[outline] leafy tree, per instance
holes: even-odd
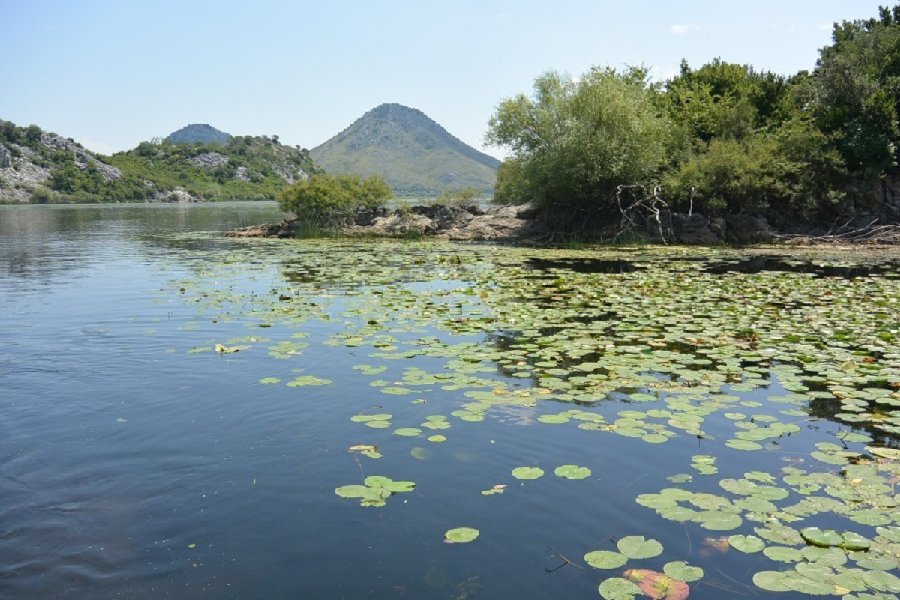
[[[30,125],[25,128],[25,132],[24,136],[27,141],[33,144],[40,142],[42,131],[37,125]]]
[[[319,174],[294,184],[278,196],[279,206],[286,212],[292,212],[301,220],[318,224],[326,224],[332,219],[354,213],[362,209],[382,207],[392,195],[390,187],[379,176],[371,176],[365,179],[349,174],[334,176]]]
[[[612,69],[594,67],[577,80],[552,70],[535,79],[533,97],[521,95],[502,101],[490,121],[487,142],[510,148],[513,159],[502,176],[507,179],[499,185],[501,198],[534,200],[548,213],[556,213],[564,225],[580,219],[581,224],[592,218],[602,217],[615,203],[615,193],[619,185],[641,183],[654,177],[666,160],[672,136],[671,122],[655,103],[657,90],[649,84],[646,69],[632,68],[620,73]]]
[[[849,168],[861,178],[867,180],[876,178],[897,165],[900,145],[900,39],[900,5],[891,10],[881,7],[879,18],[835,24],[833,35],[833,44],[821,50],[815,73],[817,97],[815,112],[819,125],[825,132],[838,134],[838,146]]]
[[[714,138],[700,151],[665,175],[664,185],[675,207],[684,210],[694,209],[709,213],[762,213],[789,214],[806,218],[826,212],[843,197],[840,186],[846,175],[842,159],[832,146],[827,135],[818,130],[808,119],[795,119],[773,132],[760,131],[740,139],[729,137]]]
[[[521,167],[521,162],[513,157],[502,162],[498,169],[494,195],[491,203],[505,205],[525,204],[531,201],[533,190],[525,178],[526,175]]]
[[[780,124],[793,116],[790,93],[791,89],[789,81],[782,76],[766,72],[757,72],[751,66],[734,64],[716,59],[696,70],[691,70],[687,62],[682,61],[680,74],[667,83],[665,103],[674,120],[687,127],[694,137],[706,143],[717,137],[740,139],[763,127]]]

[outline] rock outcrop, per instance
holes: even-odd
[[[189,203],[202,202],[203,200],[193,195],[184,188],[182,187],[176,187],[175,189],[156,192],[152,198],[147,201],[151,202],[174,203]]]
[[[214,169],[228,164],[229,158],[217,152],[207,152],[188,159],[188,162],[196,166],[206,169]]]
[[[533,218],[533,212],[528,207],[508,206],[492,208],[485,210],[475,205],[465,206],[435,205],[408,208],[382,209],[361,212],[332,224],[331,228],[337,230],[341,235],[359,237],[428,237],[434,239],[461,241],[490,240],[519,240],[538,237],[544,232],[543,226]],[[231,237],[294,237],[300,223],[294,219],[287,219],[282,222],[240,229],[226,234]]]
[[[51,171],[47,168],[38,165],[32,160],[34,153],[30,148],[16,144],[9,144],[9,148],[0,143],[0,202],[20,203],[29,201],[35,188],[43,185],[51,177]]]
[[[72,141],[52,133],[44,132],[41,135],[41,144],[50,149],[55,150],[69,152],[73,154],[75,166],[81,169],[86,169],[91,164],[105,179],[110,180],[118,179],[122,176],[122,172],[116,167],[107,164],[99,160]]]

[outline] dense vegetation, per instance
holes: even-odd
[[[15,198],[14,191],[26,195],[31,202],[127,202],[168,199],[178,187],[193,198],[211,200],[238,199],[273,199],[291,183],[320,172],[309,157],[307,150],[280,145],[277,136],[233,137],[228,144],[176,144],[163,140],[141,143],[134,149],[107,157],[92,154],[75,142],[41,130],[38,126],[19,127],[10,122],[0,120],[0,166],[16,172],[16,180],[7,181],[0,177],[0,186],[6,188],[0,197]]]
[[[321,225],[343,216],[350,215],[360,210],[376,208],[384,205],[393,195],[391,188],[379,177],[374,175],[364,179],[352,174],[343,174],[336,176],[319,174],[294,184],[278,196],[280,207],[286,212],[294,213],[299,219],[313,225]]]
[[[236,136],[226,145],[214,144],[173,144],[167,141],[141,143],[133,150],[113,155],[109,161],[127,174],[134,174],[140,179],[154,182],[162,189],[184,188],[193,195],[211,200],[230,199],[273,199],[291,183],[321,171],[310,159],[307,150],[281,145],[276,136]]]
[[[717,59],[695,70],[684,61],[680,74],[664,84],[649,81],[646,70],[631,68],[624,71],[594,68],[578,79],[551,71],[536,78],[533,96],[520,95],[502,102],[489,123],[488,142],[511,149],[511,157],[499,168],[495,201],[502,203],[535,202],[562,226],[585,225],[620,215],[622,197],[685,212],[701,211],[709,215],[756,213],[781,221],[823,220],[885,207],[873,206],[877,183],[897,175],[900,144],[900,8],[881,8],[879,18],[835,24],[832,44],[821,50],[815,70],[786,77]]]

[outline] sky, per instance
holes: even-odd
[[[253,0],[0,0],[0,118],[22,126],[33,124],[76,140],[91,150],[107,154],[128,149],[192,123],[205,123],[234,135],[278,135],[282,144],[312,148],[330,139],[370,109],[390,101],[421,110],[465,143],[502,158],[505,149],[482,145],[488,121],[501,100],[531,91],[534,78],[551,69],[577,76],[593,66],[645,65],[659,81],[675,75],[683,58],[696,68],[716,58],[786,75],[814,68],[819,49],[829,44],[834,22],[874,17],[885,0],[693,0],[671,1],[542,0],[460,0],[452,2],[385,0]]]

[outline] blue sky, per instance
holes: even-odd
[[[279,135],[282,143],[311,147],[321,144],[371,108],[388,101],[420,109],[465,142],[501,157],[503,150],[481,147],[487,122],[500,100],[529,90],[535,77],[549,68],[577,75],[594,65],[644,64],[661,80],[674,73],[683,57],[695,68],[715,58],[785,74],[814,67],[819,48],[830,43],[832,22],[876,16],[880,0],[754,0],[750,2],[699,0],[675,2],[560,0],[466,0],[449,3],[382,0],[257,1],[157,0],[0,0],[0,118],[21,125],[36,124],[102,152],[121,151],[191,123],[208,123],[231,134]]]

